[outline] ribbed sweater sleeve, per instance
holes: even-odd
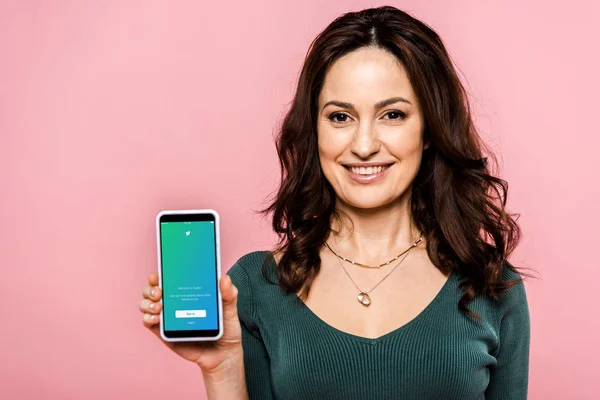
[[[257,325],[256,313],[251,282],[247,272],[242,265],[241,259],[237,261],[227,272],[233,283],[238,289],[238,316],[241,324],[246,383],[249,399],[263,399],[268,400],[273,398],[271,394],[272,393],[270,373],[270,360]]]
[[[528,387],[529,359],[530,333],[530,317],[526,293],[524,285],[520,283],[510,289],[504,299],[505,306],[499,322],[499,343],[495,352],[497,362],[496,366],[490,369],[490,381],[485,394],[486,400],[520,400],[527,399]],[[510,272],[510,279],[519,278],[517,274]]]

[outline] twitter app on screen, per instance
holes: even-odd
[[[196,221],[192,222],[161,222],[162,266],[164,321],[166,331],[197,330],[213,330],[218,329],[218,309],[215,244],[215,232],[214,221]]]

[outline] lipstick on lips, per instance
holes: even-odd
[[[387,173],[387,172],[394,163],[376,162],[368,162],[364,163],[353,163],[343,164],[344,168],[345,168],[350,179],[358,183],[365,184],[375,182],[383,178]]]

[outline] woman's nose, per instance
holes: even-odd
[[[380,142],[375,128],[370,123],[366,122],[359,124],[351,146],[352,147],[351,151],[361,158],[365,159],[378,152],[380,148]]]

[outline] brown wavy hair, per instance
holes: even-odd
[[[466,307],[478,295],[487,294],[494,298],[523,280],[501,281],[503,264],[516,273],[516,268],[506,260],[519,242],[521,233],[516,221],[505,209],[508,190],[507,182],[492,175],[487,157],[482,157],[482,149],[491,154],[480,138],[473,122],[466,91],[438,34],[425,24],[399,9],[387,5],[344,14],[336,19],[311,43],[302,68],[295,95],[276,137],[276,144],[281,170],[281,182],[269,206],[259,212],[272,215],[272,227],[281,240],[266,260],[281,252],[276,271],[280,287],[287,293],[300,291],[300,298],[307,298],[313,280],[319,272],[321,263],[319,252],[330,233],[332,219],[341,217],[336,210],[336,194],[321,170],[318,153],[316,121],[318,99],[328,68],[340,57],[365,46],[383,49],[396,56],[405,69],[421,106],[424,118],[424,137],[432,143],[423,153],[422,162],[412,187],[411,210],[416,226],[427,240],[427,252],[432,262],[443,272],[458,270],[468,278],[460,284],[463,294],[458,305],[460,310],[478,319],[478,315]],[[268,280],[267,261],[262,272]]]

